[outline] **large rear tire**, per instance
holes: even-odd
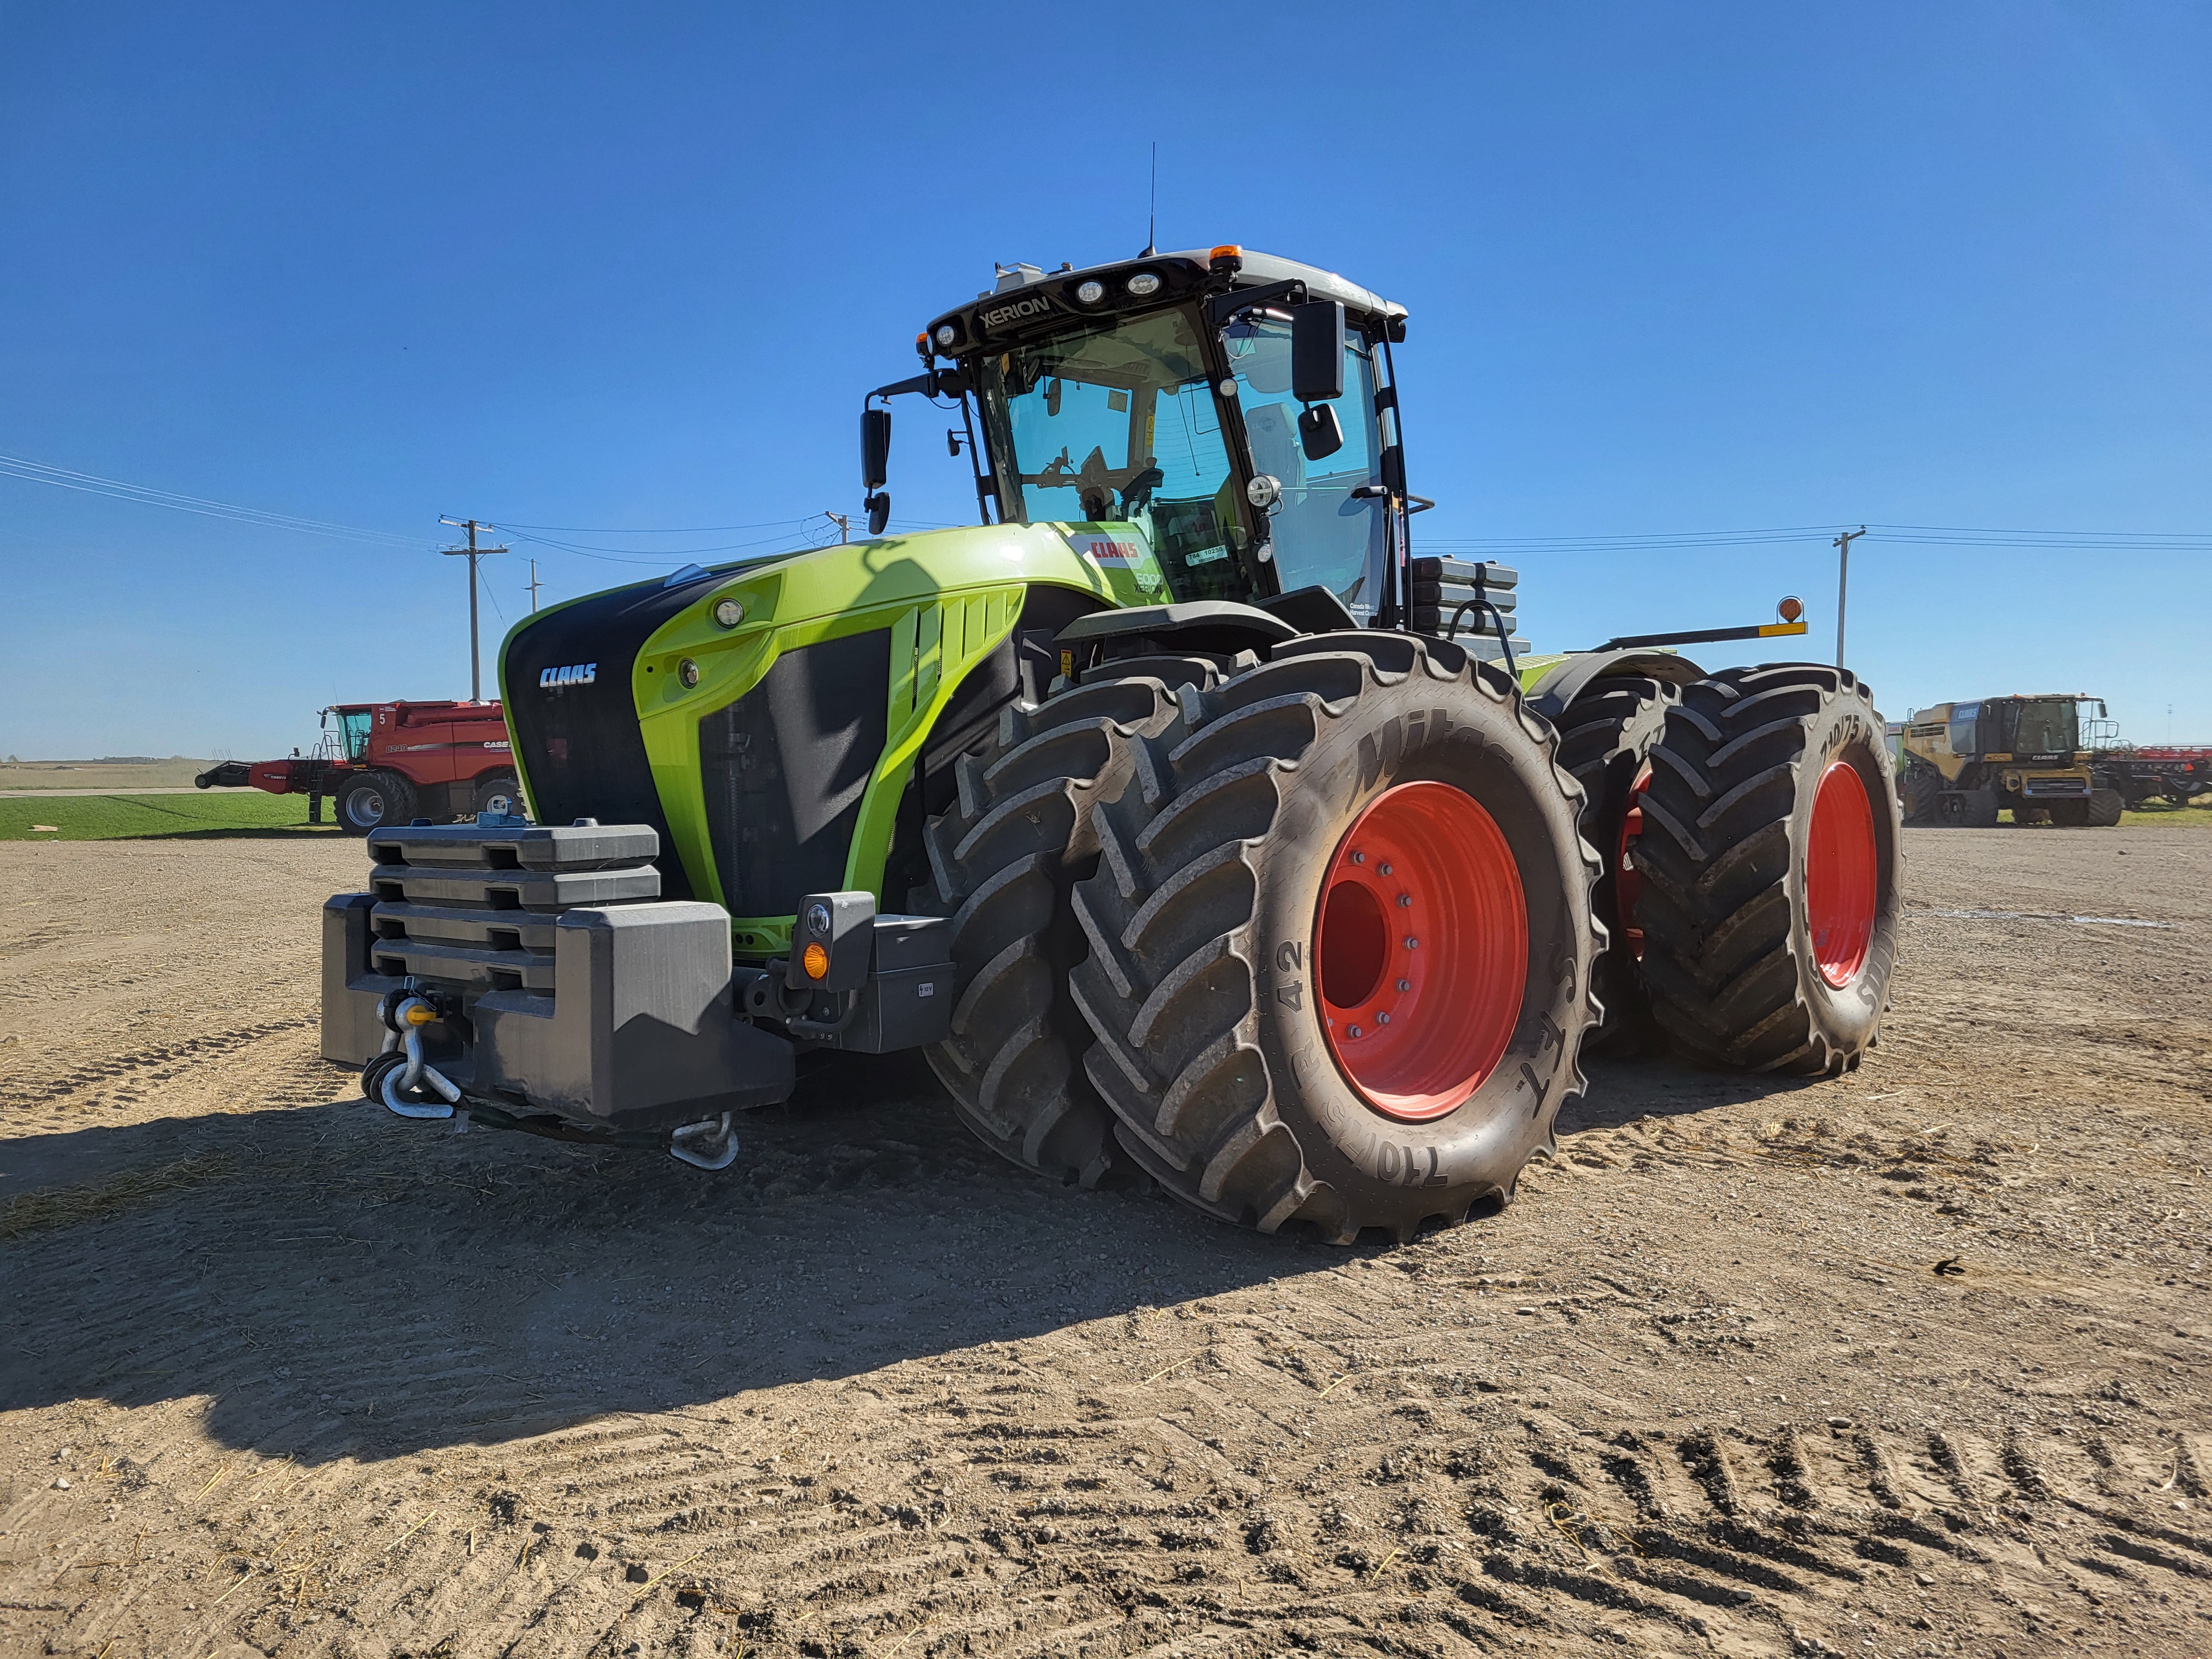
[[[1583,1088],[1577,1056],[1594,1016],[1588,986],[1605,937],[1589,907],[1600,860],[1577,833],[1582,792],[1555,761],[1557,734],[1524,707],[1511,679],[1453,643],[1375,632],[1299,639],[1212,692],[1184,696],[1184,714],[1158,736],[1133,742],[1132,782],[1097,817],[1100,866],[1074,893],[1091,952],[1073,975],[1073,993],[1097,1038],[1085,1064],[1130,1156],[1176,1197],[1215,1217],[1271,1232],[1291,1224],[1345,1243],[1372,1227],[1400,1239],[1508,1200],[1529,1156],[1552,1146],[1559,1108]]]
[[[2124,806],[2124,798],[2118,791],[2098,787],[2092,789],[2087,805],[2085,823],[2090,827],[2111,827],[2119,824]]]
[[[1897,951],[1902,869],[1900,815],[1881,723],[1866,687],[1849,672],[1808,664],[1730,670],[1689,686],[1654,755],[1638,861],[1644,881],[1638,913],[1646,935],[1643,969],[1657,1019],[1686,1050],[1711,1063],[1749,1070],[1829,1075],[1856,1066],[1879,1030]]]
[[[1589,1041],[1593,1052],[1625,1055],[1648,1051],[1658,1038],[1637,968],[1644,941],[1634,915],[1639,878],[1635,866],[1635,848],[1642,831],[1641,793],[1650,776],[1649,751],[1664,732],[1668,709],[1680,700],[1680,686],[1644,676],[1609,676],[1593,680],[1559,718],[1559,761],[1584,789],[1581,832],[1604,860],[1593,895],[1594,911],[1608,933],[1608,945],[1595,964],[1594,990],[1601,1015]]]
[[[997,735],[983,750],[955,763],[956,799],[928,824],[925,836],[933,886],[916,897],[922,908],[952,917],[951,952],[959,977],[948,1038],[926,1051],[963,1121],[987,1145],[1013,1163],[1063,1183],[1097,1186],[1123,1165],[1108,1113],[1082,1068],[1092,1035],[1067,993],[1067,972],[1083,953],[1082,934],[1069,909],[1069,888],[1096,865],[1095,810],[1128,775],[1130,738],[1164,729],[1176,714],[1176,687],[1212,684],[1218,673],[1205,658],[1148,658],[1059,691],[1041,705],[1003,709]]]

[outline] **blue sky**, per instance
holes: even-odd
[[[1834,526],[1863,523],[2163,535],[2198,541],[1990,548],[1873,534],[1854,549],[1850,655],[1887,708],[2027,688],[2100,691],[2137,738],[2212,740],[2212,12],[2192,5],[1519,6],[916,8],[0,6],[0,456],[381,533],[380,541],[313,536],[0,476],[0,755],[282,753],[331,700],[466,693],[465,586],[437,517],[471,514],[599,554],[527,543],[487,565],[486,650],[521,610],[532,553],[549,599],[569,596],[858,507],[854,415],[866,388],[909,372],[920,322],[988,284],[994,260],[1090,263],[1143,246],[1148,143],[1159,141],[1161,246],[1234,240],[1327,264],[1408,305],[1408,453],[1431,544],[1507,545],[1523,574],[1522,629],[1541,648],[1585,645],[1618,632],[1763,620],[1783,592],[1809,600],[1814,657],[1832,651]],[[965,520],[973,495],[922,410],[902,408],[893,481],[900,520]],[[1654,536],[1780,527],[1789,538],[1653,544]],[[605,532],[737,526],[678,537]]]

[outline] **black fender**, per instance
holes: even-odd
[[[1695,662],[1675,653],[1634,648],[1575,653],[1553,666],[1525,694],[1528,707],[1554,722],[1594,679],[1619,674],[1643,676],[1684,687],[1707,676]]]
[[[1253,605],[1224,600],[1205,600],[1097,611],[1075,619],[1058,633],[1057,643],[1079,651],[1095,647],[1102,656],[1149,654],[1165,649],[1231,655],[1247,650],[1265,653],[1274,647],[1302,636],[1304,631],[1282,617]]]

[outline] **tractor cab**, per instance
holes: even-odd
[[[1257,604],[1304,589],[1323,589],[1354,623],[1392,622],[1403,603],[1394,580],[1395,518],[1428,504],[1407,498],[1389,349],[1404,333],[1406,310],[1317,267],[1227,246],[1048,273],[1025,264],[1000,271],[994,289],[933,319],[916,341],[929,368],[923,375],[870,393],[864,417],[864,466],[872,533],[888,521],[889,398],[904,392],[956,399],[963,426],[948,434],[953,452],[969,453],[984,522],[1084,524],[1119,534],[1139,585],[1162,603],[1212,599]]]

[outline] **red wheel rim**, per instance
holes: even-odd
[[[1644,950],[1644,933],[1634,921],[1642,884],[1632,859],[1644,827],[1643,799],[1653,773],[1648,761],[1641,767],[1631,786],[1616,852],[1614,884],[1615,913],[1620,927],[1635,960],[1641,961]]]
[[[1419,781],[1393,787],[1370,805],[1340,843],[1328,867],[1314,928],[1313,957],[1326,1041],[1340,1073],[1369,1104],[1387,1116],[1410,1122],[1438,1118],[1462,1105],[1498,1064],[1521,1012],[1528,951],[1525,898],[1512,852],[1491,815],[1469,795],[1446,784]]]
[[[1873,813],[1863,778],[1848,762],[1832,761],[1822,775],[1814,804],[1805,868],[1806,912],[1817,967],[1826,984],[1839,989],[1850,984],[1863,968],[1872,936],[1877,902],[1878,862]]]

